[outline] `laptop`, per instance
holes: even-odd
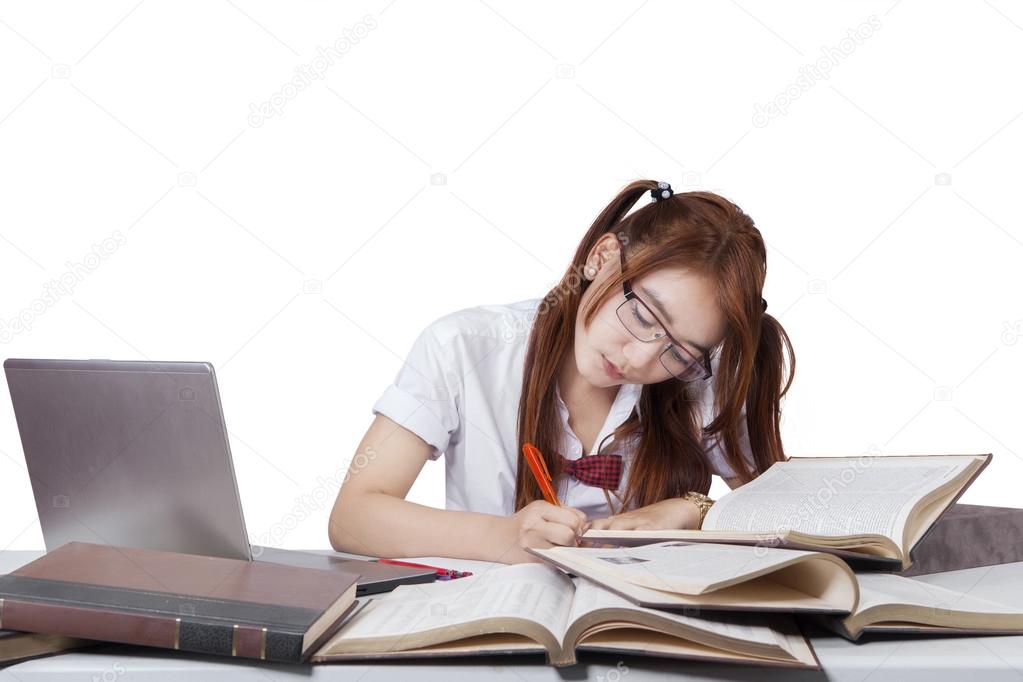
[[[435,581],[433,570],[383,564],[355,558],[250,545],[243,514],[214,369],[210,363],[44,359],[6,359],[4,367],[47,552],[71,541],[138,547],[359,573],[358,595],[389,591],[400,584]]]

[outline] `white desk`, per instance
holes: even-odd
[[[821,629],[807,630],[825,672],[783,670],[733,665],[720,665],[630,656],[582,654],[582,662],[572,667],[557,669],[546,665],[540,656],[510,656],[451,659],[442,663],[365,664],[359,663],[304,665],[268,664],[141,647],[105,644],[85,650],[26,661],[0,669],[0,682],[33,682],[41,680],[66,680],[108,682],[176,682],[184,678],[206,681],[247,680],[344,680],[364,682],[399,680],[406,682],[498,680],[504,682],[531,682],[535,680],[602,680],[606,682],[636,682],[661,679],[667,674],[694,680],[823,680],[847,682],[970,680],[974,682],[1023,681],[1023,636],[898,638],[890,635],[855,644]],[[1023,608],[1023,562],[917,577],[924,581]],[[6,573],[39,556],[42,552],[0,551],[0,573]],[[478,571],[487,567],[485,563],[424,557],[423,562],[454,568]]]

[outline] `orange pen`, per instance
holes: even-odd
[[[547,502],[556,506],[561,506],[554,489],[551,477],[545,461],[539,449],[530,443],[523,443],[523,454],[532,473],[542,491]]]

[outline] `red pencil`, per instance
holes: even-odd
[[[470,576],[472,575],[472,571],[461,571],[454,569],[449,569],[418,563],[404,561],[391,559],[377,559],[378,563],[416,568],[430,569],[435,571],[440,579],[452,579]]]

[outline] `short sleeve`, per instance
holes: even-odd
[[[417,435],[435,449],[429,458],[435,460],[448,448],[459,429],[461,422],[458,406],[460,401],[460,382],[454,349],[441,343],[437,333],[439,321],[435,321],[422,332],[414,342],[405,362],[398,372],[393,384],[388,387],[372,407],[372,413],[384,415]]]
[[[733,478],[737,474],[726,460],[723,442],[719,439],[720,433],[710,437],[705,437],[703,443],[706,460],[712,472],[725,479]],[[748,432],[745,407],[742,408],[739,430],[740,434],[740,445],[743,457],[751,469],[755,468]]]

